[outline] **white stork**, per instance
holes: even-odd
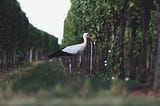
[[[68,46],[53,53],[48,56],[48,57],[50,60],[51,61],[52,61],[54,57],[68,56],[72,56],[77,54],[81,54],[85,49],[87,45],[87,38],[90,42],[94,40],[93,39],[92,40],[88,33],[84,33],[83,36],[84,43],[83,41],[83,43],[70,46]]]

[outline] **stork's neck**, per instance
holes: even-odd
[[[87,38],[85,37],[83,37],[84,41],[83,44],[86,45],[87,45]]]

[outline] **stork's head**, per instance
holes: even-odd
[[[88,38],[89,36],[89,34],[88,33],[84,33],[83,36],[83,38]]]
[[[83,35],[83,39],[87,39],[91,42],[95,41],[90,37],[89,33],[84,33]]]

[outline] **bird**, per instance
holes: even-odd
[[[89,33],[84,33],[83,36],[83,41],[84,39],[83,43],[74,45],[68,46],[62,49],[56,51],[50,54],[48,57],[50,60],[51,62],[53,59],[53,58],[57,57],[57,58],[65,56],[73,56],[79,54],[81,54],[85,49],[87,45],[87,41],[89,40],[89,42],[93,42],[93,40],[89,35]]]

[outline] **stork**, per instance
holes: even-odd
[[[68,46],[64,48],[54,52],[47,57],[50,59],[51,62],[53,59],[53,58],[57,57],[57,58],[65,56],[73,56],[79,54],[81,54],[85,49],[87,45],[87,41],[88,39],[91,43],[93,40],[93,38],[92,40],[88,33],[84,33],[83,36],[83,41],[84,39],[83,43],[70,46]],[[71,65],[71,61],[69,58],[69,70],[71,75],[72,70],[71,68],[72,66]],[[61,60],[60,63],[64,69],[65,70],[66,70]]]
[[[83,41],[83,43],[70,46],[68,46],[64,48],[54,52],[49,55],[48,57],[50,60],[51,61],[52,61],[54,57],[70,56],[75,56],[73,55],[81,54],[85,49],[87,45],[87,41],[88,39],[91,43],[93,40],[93,38],[92,40],[88,33],[84,33],[83,36],[84,43]]]

